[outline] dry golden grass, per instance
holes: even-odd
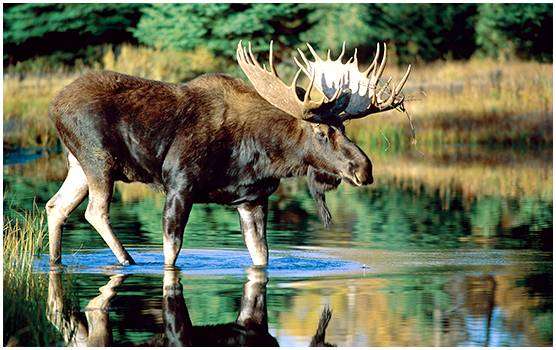
[[[199,48],[190,52],[154,49],[143,47],[137,47],[126,44],[119,47],[116,54],[111,47],[107,49],[103,57],[102,65],[103,69],[111,70],[119,72],[151,79],[168,81],[173,82],[183,82],[203,73],[222,71],[225,67],[224,61],[216,57],[209,51],[205,48]]]
[[[56,134],[54,127],[48,118],[48,106],[51,100],[58,91],[73,80],[78,75],[74,74],[69,75],[63,74],[61,75],[29,76],[23,79],[16,76],[8,75],[4,75],[4,108],[3,112],[4,134],[4,144],[23,146],[42,146],[55,144]]]
[[[489,161],[484,159],[441,161],[430,153],[426,153],[422,156],[395,155],[382,157],[379,153],[372,158],[378,185],[395,183],[400,186],[418,191],[424,189],[431,191],[438,191],[444,196],[448,198],[456,192],[462,193],[463,197],[470,200],[478,197],[489,196],[501,196],[505,198],[520,198],[524,196],[540,198],[550,200],[553,194],[552,184],[553,180],[551,161],[546,159],[518,159],[511,161],[503,161],[503,155],[497,160],[493,159]]]
[[[41,252],[46,246],[46,220],[42,212],[37,209],[33,212],[23,214],[22,218],[8,218],[4,217],[3,236],[4,278],[11,278],[12,275],[16,277],[24,273],[30,273],[32,269],[32,262],[35,254]]]
[[[407,108],[413,118],[417,131],[417,137],[420,144],[489,143],[551,144],[552,140],[552,65],[517,61],[501,63],[492,60],[475,59],[465,62],[440,62],[428,65],[415,67],[404,90],[408,96]],[[382,129],[387,136],[402,139],[403,143],[409,141],[409,129],[406,125],[406,117],[401,113],[391,111],[378,116],[351,122],[351,133],[357,138],[371,138],[378,141],[381,137],[379,130]],[[404,72],[394,70],[391,74],[397,78]],[[405,129],[405,133],[399,134],[399,128]]]

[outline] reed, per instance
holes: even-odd
[[[4,303],[3,314],[4,327],[3,340],[4,346],[43,346],[59,344],[61,337],[53,326],[48,320],[46,314],[46,292],[48,288],[48,279],[43,275],[33,273],[33,261],[36,254],[43,252],[47,245],[47,236],[46,221],[42,212],[36,208],[32,211],[23,213],[20,217],[4,217],[3,234],[3,298]]]

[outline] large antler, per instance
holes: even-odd
[[[253,85],[258,93],[266,100],[274,106],[295,117],[305,119],[309,119],[314,118],[313,112],[319,111],[321,116],[332,113],[338,113],[337,107],[335,101],[342,91],[340,89],[333,94],[324,97],[319,101],[313,101],[310,97],[312,91],[315,84],[316,73],[307,76],[310,78],[309,85],[305,92],[303,100],[300,100],[297,94],[297,83],[302,69],[298,70],[293,79],[292,83],[288,86],[279,78],[273,63],[273,41],[270,42],[269,61],[269,71],[265,66],[261,67],[252,52],[250,41],[247,50],[240,41],[237,48],[236,55],[237,60],[241,68]]]
[[[353,56],[345,64],[341,62],[345,52],[345,41],[341,53],[336,60],[331,60],[329,49],[326,60],[321,59],[309,43],[307,45],[315,61],[309,61],[302,51],[298,49],[305,65],[303,65],[294,57],[295,62],[307,75],[316,77],[315,86],[326,96],[333,96],[340,90],[350,89],[351,93],[350,101],[342,116],[342,120],[360,118],[372,114],[396,108],[403,103],[404,97],[401,91],[410,74],[411,64],[393,91],[389,86],[391,79],[385,82],[381,80],[386,62],[386,44],[383,44],[383,53],[379,64],[380,50],[380,44],[377,44],[377,51],[373,61],[365,71],[360,72],[358,67],[357,50],[356,48]]]

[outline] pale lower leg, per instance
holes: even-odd
[[[58,192],[47,202],[46,207],[48,225],[50,262],[53,264],[57,264],[61,262],[61,246],[62,226],[69,215],[83,200],[87,193],[88,187],[87,180],[83,171],[76,159],[71,154],[68,156],[69,164],[68,174],[64,182]]]
[[[179,235],[169,234],[165,233],[163,237],[163,245],[164,261],[164,265],[168,267],[174,267],[182,245],[183,239],[183,234]]]
[[[266,200],[264,203],[255,204],[249,203],[243,204],[238,207],[238,211],[240,216],[240,223],[245,243],[252,259],[253,264],[259,266],[266,266],[268,263],[268,249],[266,237],[266,228],[267,204]]]
[[[112,228],[109,221],[109,204],[111,196],[112,186],[107,186],[108,188],[104,190],[100,190],[91,186],[89,193],[89,203],[86,210],[85,215],[86,220],[90,223],[101,236],[112,251],[120,263],[124,265],[134,264],[135,262],[125,249],[122,244],[113,232]]]

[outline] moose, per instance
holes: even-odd
[[[99,347],[114,346],[279,346],[278,341],[269,333],[266,294],[268,275],[266,270],[251,266],[247,271],[247,280],[244,284],[240,307],[235,321],[229,323],[210,325],[193,325],[185,301],[179,270],[170,268],[164,270],[163,281],[162,307],[154,312],[162,311],[162,332],[156,334],[140,345],[127,342],[118,342],[114,340],[108,312],[119,288],[125,280],[126,275],[118,274],[111,276],[108,282],[99,289],[99,294],[88,302],[83,313],[71,308],[64,295],[61,270],[52,269],[49,273],[48,301],[46,314],[49,320],[62,335],[66,345],[82,347],[89,346]],[[327,328],[332,316],[331,310],[326,305],[322,311],[316,330],[310,342],[310,346],[333,346],[325,341]]]
[[[135,264],[133,259],[113,232],[109,219],[109,209],[115,181],[147,183],[164,191],[166,195],[163,216],[163,248],[165,265],[174,266],[182,244],[184,231],[192,205],[196,203],[217,203],[237,207],[244,240],[253,262],[256,266],[266,266],[268,262],[266,227],[269,196],[277,189],[282,178],[308,175],[310,190],[319,207],[319,214],[326,224],[331,220],[324,199],[324,192],[336,188],[342,180],[357,187],[373,183],[371,159],[346,136],[344,125],[346,121],[397,108],[403,108],[404,96],[401,92],[411,70],[410,65],[395,88],[381,78],[385,68],[387,52],[386,44],[378,44],[374,60],[363,72],[358,69],[357,48],[352,57],[344,64],[345,42],[339,56],[333,61],[329,53],[324,60],[307,44],[314,60],[309,60],[299,48],[300,59],[293,57],[298,69],[290,85],[285,84],[277,73],[273,60],[273,45],[271,41],[268,68],[258,62],[249,43],[246,47],[240,40],[236,54],[237,62],[253,86],[225,74],[204,74],[182,85],[144,79],[109,71],[86,73],[62,89],[52,101],[49,111],[67,155],[68,174],[60,189],[46,204],[48,222],[50,262],[55,265],[61,263],[61,246],[62,226],[69,214],[89,195],[85,218],[103,238],[122,265]],[[309,82],[305,89],[298,86],[301,72]]]

